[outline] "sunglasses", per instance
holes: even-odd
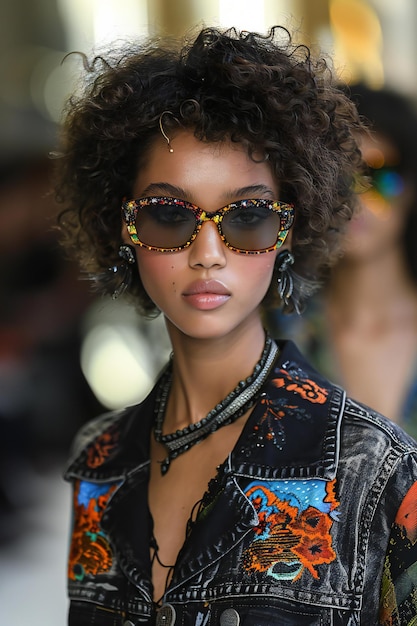
[[[369,166],[368,175],[371,181],[372,186],[383,198],[388,199],[397,197],[404,191],[404,179],[395,168],[385,167],[375,169]]]
[[[212,213],[207,213],[199,207],[182,199],[167,197],[146,197],[124,202],[122,206],[122,213],[128,232],[133,243],[151,250],[162,252],[175,252],[187,248],[195,239],[205,221],[212,221],[216,224],[220,237],[226,246],[235,252],[247,254],[258,254],[276,250],[283,244],[294,221],[294,206],[282,202],[263,199],[245,199],[234,202]]]

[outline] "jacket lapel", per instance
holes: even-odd
[[[234,449],[208,490],[179,557],[168,593],[184,584],[186,580],[212,565],[238,544],[258,523],[258,516],[252,504],[239,486],[242,477],[252,480],[275,481],[281,479],[322,479],[329,481],[335,478],[339,453],[338,438],[345,399],[344,392],[319,375],[304,359],[291,341],[281,344],[281,351],[260,398],[245,427]]]
[[[339,454],[338,437],[344,404],[344,392],[319,375],[302,357],[292,342],[281,342],[279,356],[263,389],[260,397],[236,445],[203,499],[202,505],[178,558],[169,592],[213,564],[239,543],[258,522],[258,516],[252,504],[239,487],[239,480],[243,477],[262,480],[322,478],[329,481],[335,478]],[[119,478],[120,482],[102,519],[103,527],[112,539],[120,560],[120,566],[130,580],[151,599],[149,542],[152,534],[152,521],[148,511],[147,498],[149,463],[149,443],[153,418],[155,389],[143,403],[113,416],[109,426],[108,417],[102,433],[92,439],[90,445],[85,446],[85,435],[81,454],[73,460],[66,476],[98,481]]]

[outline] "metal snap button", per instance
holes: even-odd
[[[174,607],[170,604],[164,604],[158,612],[156,622],[156,626],[174,626],[176,619],[176,613]]]
[[[132,621],[128,620],[126,620],[123,624],[123,626],[135,626],[135,625]]]
[[[222,612],[220,616],[220,626],[239,626],[240,622],[240,617],[238,612],[234,608],[229,608]]]

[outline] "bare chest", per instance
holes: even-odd
[[[218,466],[223,463],[234,446],[242,428],[242,424],[238,425],[234,424],[219,431],[174,460],[166,474],[162,475],[160,469],[160,462],[165,456],[165,448],[153,440],[151,447],[151,470],[148,495],[149,506],[153,521],[153,533],[157,548],[156,552],[151,547],[152,577],[154,588],[154,600],[160,600],[171,577],[173,567],[186,538],[189,521],[194,518],[211,479],[216,476]]]

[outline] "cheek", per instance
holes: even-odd
[[[256,286],[263,289],[269,286],[273,272],[276,255],[273,252],[251,257],[245,257],[243,267],[241,272],[246,281],[252,282]]]
[[[260,264],[259,271],[261,274],[268,275],[272,274],[277,256],[283,249],[281,248],[273,252],[266,253],[262,255],[259,255],[258,259]]]
[[[173,255],[163,254],[157,252],[140,249],[137,254],[138,270],[143,285],[149,296],[153,299],[153,294],[161,292],[175,293],[177,287],[176,284],[177,262]]]

